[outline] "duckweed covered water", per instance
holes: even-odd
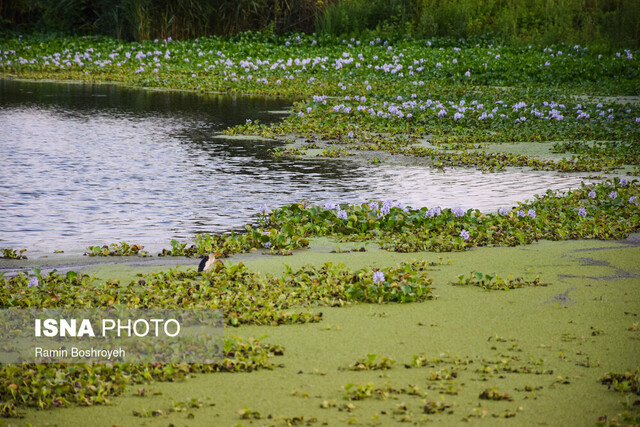
[[[368,425],[399,425],[407,421],[437,425],[468,425],[467,421],[495,425],[595,425],[599,417],[607,415],[611,419],[625,410],[625,396],[598,383],[608,371],[623,372],[639,365],[638,329],[638,246],[624,242],[581,241],[545,242],[514,248],[479,248],[471,251],[443,254],[424,253],[412,254],[389,253],[369,245],[366,252],[328,253],[338,245],[347,250],[352,246],[325,239],[313,240],[312,249],[287,258],[241,255],[231,261],[243,261],[252,271],[281,275],[287,263],[294,269],[308,263],[341,262],[353,269],[374,265],[383,266],[420,258],[436,264],[428,271],[434,280],[435,300],[411,304],[360,304],[340,308],[318,307],[323,313],[323,322],[300,325],[227,327],[226,336],[255,337],[284,346],[284,355],[273,360],[276,368],[248,373],[198,375],[185,381],[154,383],[128,387],[121,397],[112,398],[112,405],[70,408],[42,411],[26,408],[23,422],[64,424],[70,420],[85,425],[98,418],[106,425],[285,425],[297,416],[314,425],[343,425],[352,422]],[[539,275],[550,286],[504,291],[484,291],[475,287],[454,286],[456,275],[473,271],[526,276]],[[346,368],[369,354],[396,360],[391,369],[352,371]],[[406,390],[402,393],[375,394],[358,400],[347,400],[346,386],[362,390],[370,383],[377,389]],[[480,393],[493,389],[514,399],[501,401],[481,400]],[[426,401],[451,404],[447,411],[425,413]],[[96,269],[98,276],[120,277],[117,266]],[[554,297],[568,291],[573,303],[567,306]],[[140,414],[159,410],[158,415],[145,417]],[[179,404],[195,399],[195,405]],[[406,393],[414,387],[418,394]]]

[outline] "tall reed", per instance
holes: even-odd
[[[119,38],[139,40],[170,37],[183,39],[211,35],[229,35],[251,30],[268,33],[315,32],[321,35],[393,38],[411,36],[417,38],[441,37],[462,38],[488,36],[511,42],[545,44],[560,42],[593,43],[633,47],[640,47],[640,0],[0,0],[0,29],[52,31],[103,34]]]

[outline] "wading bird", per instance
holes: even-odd
[[[203,257],[201,260],[198,268],[198,272],[209,270],[213,267],[216,261],[216,253],[212,253]]]

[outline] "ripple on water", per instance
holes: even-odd
[[[167,247],[170,239],[190,239],[195,233],[218,232],[240,228],[255,217],[259,206],[264,203],[271,207],[304,200],[314,203],[348,203],[392,199],[414,207],[431,206],[473,208],[492,211],[552,190],[565,190],[579,186],[583,176],[518,170],[489,174],[467,169],[448,169],[443,172],[424,167],[383,164],[375,166],[344,160],[274,160],[267,150],[282,143],[251,139],[232,139],[221,137],[220,132],[225,127],[244,122],[248,118],[269,121],[264,111],[285,108],[286,101],[253,98],[197,97],[191,94],[136,91],[102,86],[73,86],[60,95],[58,85],[12,83],[0,82],[0,152],[3,162],[0,178],[0,246],[48,252],[58,249],[68,251],[81,250],[88,245],[125,241],[145,244],[149,249]],[[23,89],[29,85],[30,94]]]

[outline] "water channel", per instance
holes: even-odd
[[[290,100],[276,98],[210,95],[179,92],[134,90],[114,85],[26,82],[0,79],[0,248],[28,248],[29,253],[50,253],[55,250],[81,251],[89,245],[99,245],[123,241],[142,244],[153,250],[168,247],[171,239],[189,240],[197,233],[227,231],[240,228],[253,220],[261,204],[273,207],[303,200],[313,203],[357,203],[370,200],[396,200],[413,207],[426,206],[477,208],[486,212],[512,206],[548,189],[565,190],[579,186],[585,175],[526,171],[513,171],[489,174],[467,169],[434,170],[426,166],[384,163],[377,165],[351,159],[274,159],[267,150],[283,145],[278,141],[224,138],[222,130],[250,119],[269,123],[283,118],[282,110],[290,106]]]

